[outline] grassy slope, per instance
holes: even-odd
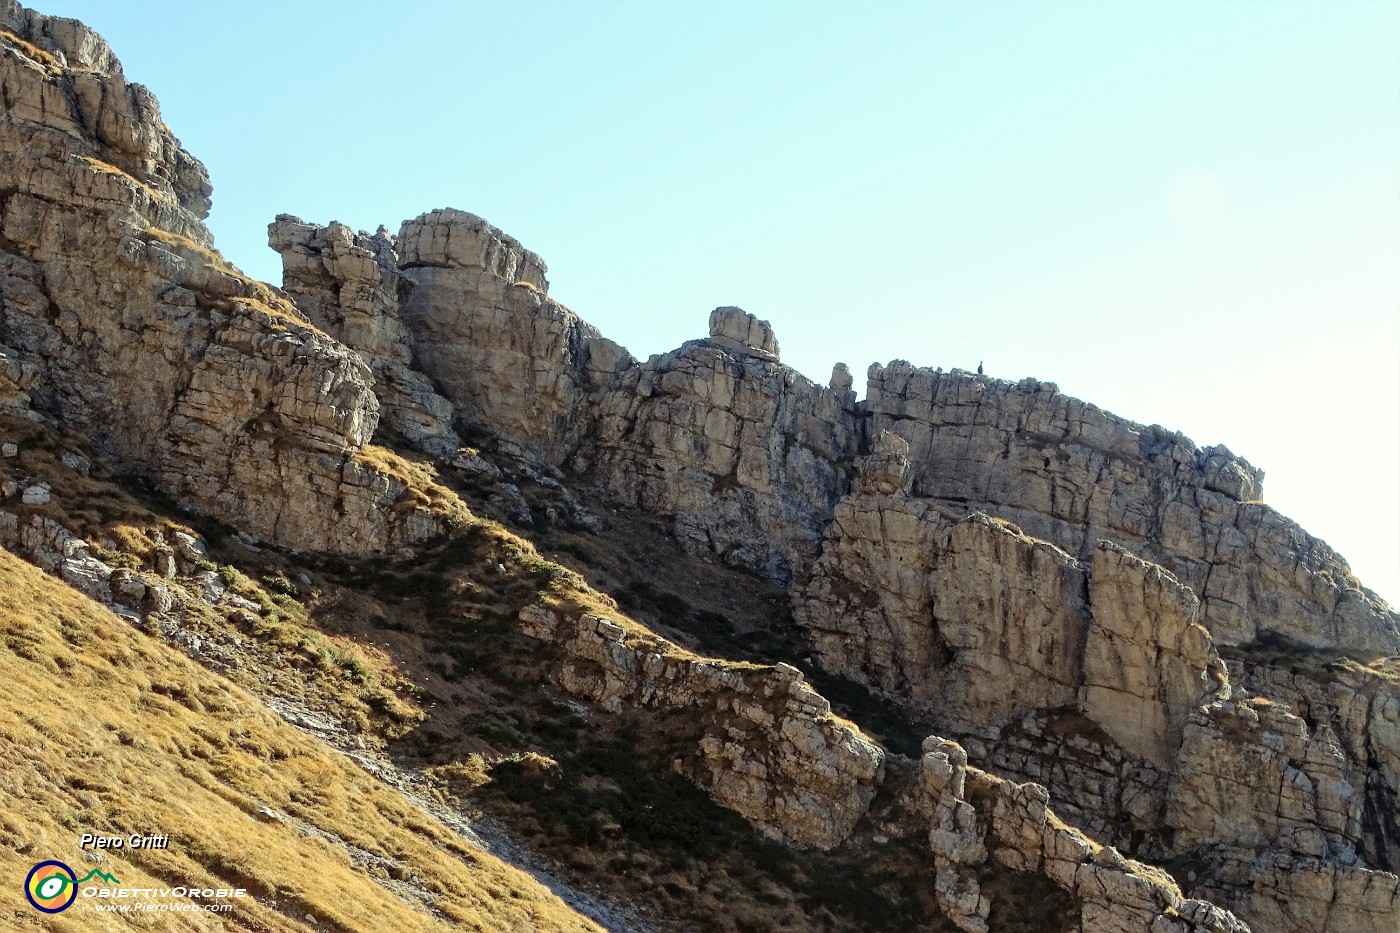
[[[201,660],[257,696],[274,696],[341,721],[354,739],[426,771],[430,795],[471,815],[484,811],[497,818],[567,882],[633,906],[656,930],[719,933],[833,933],[950,929],[933,904],[933,878],[921,840],[849,846],[830,854],[795,851],[767,840],[671,770],[670,762],[696,745],[708,719],[700,712],[581,713],[549,681],[564,659],[557,650],[519,634],[514,619],[522,605],[542,601],[571,617],[587,610],[613,619],[658,652],[741,658],[722,662],[747,672],[798,650],[783,638],[782,603],[760,585],[682,554],[670,537],[614,515],[620,526],[600,537],[510,529],[487,518],[490,492],[380,447],[360,454],[402,478],[425,503],[473,513],[452,535],[416,548],[359,560],[291,554],[266,546],[254,553],[234,541],[228,528],[188,515],[129,481],[124,487],[95,455],[89,477],[63,466],[62,451],[84,448],[79,439],[0,415],[0,435],[19,442],[21,454],[0,462],[0,478],[42,478],[53,486],[53,502],[38,507],[6,502],[22,521],[49,517],[84,537],[102,560],[141,572],[149,584],[156,539],[187,526],[211,545],[204,569],[216,569],[232,590],[262,606],[260,613],[224,612],[197,602],[178,612],[178,628],[202,639]],[[575,569],[548,560],[523,534],[532,532]],[[635,616],[622,612],[603,589],[620,591]],[[197,589],[199,583],[182,574],[177,582]]]
[[[84,873],[90,866],[78,849],[79,833],[170,832],[168,851],[109,851],[107,868],[129,888],[172,883],[246,887],[252,896],[228,914],[154,918],[97,913],[81,901],[46,923],[51,929],[422,930],[455,928],[474,930],[597,930],[532,879],[460,841],[453,833],[325,747],[284,725],[238,687],[140,632],[75,592],[0,549],[0,836],[0,926],[30,915],[20,887],[31,864],[56,857]],[[267,806],[384,861],[367,870],[353,863],[344,849],[283,822],[258,820],[258,807]],[[425,892],[435,914],[410,906],[384,884],[391,876]]]

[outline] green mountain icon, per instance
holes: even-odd
[[[75,882],[75,884],[80,885],[95,877],[102,881],[113,884],[120,885],[120,881],[110,874],[106,872],[93,869],[86,875]]]

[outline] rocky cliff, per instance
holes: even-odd
[[[1201,620],[1223,645],[1286,642],[1302,648],[1372,656],[1400,650],[1396,615],[1359,585],[1337,553],[1261,502],[1263,473],[1222,447],[1199,449],[1185,437],[1157,426],[1143,427],[1059,393],[1053,384],[1030,381],[1012,384],[958,372],[947,374],[899,362],[871,368],[866,404],[872,432],[888,429],[909,441],[915,495],[957,509],[984,508],[1084,559],[1101,539],[1112,540],[1164,566],[1196,592],[1201,601]]]
[[[1366,662],[1400,651],[1397,615],[1357,582],[1340,556],[1262,503],[1262,472],[1220,447],[1201,450],[1179,434],[1126,421],[1032,380],[1017,384],[895,363],[870,367],[865,400],[857,403],[844,365],[823,388],[782,365],[772,327],[735,308],[715,309],[708,337],[643,362],[632,359],[541,294],[509,280],[543,265],[477,217],[436,211],[436,242],[470,242],[470,275],[459,275],[447,300],[420,278],[403,308],[450,306],[461,316],[418,340],[451,348],[456,365],[438,363],[435,377],[459,412],[459,425],[606,501],[668,516],[674,534],[688,549],[784,585],[816,664],[889,697],[917,724],[960,740],[978,764],[1009,779],[1041,782],[1065,818],[1136,855],[1172,865],[1205,862],[1194,883],[1249,916],[1282,916],[1310,885],[1328,885],[1332,913],[1316,929],[1360,929],[1394,915],[1395,887],[1372,869],[1391,867],[1393,785],[1370,765],[1372,719],[1320,732],[1283,705],[1230,680],[1222,651],[1288,650],[1307,657],[1324,651]],[[709,779],[716,795],[783,838],[831,846],[854,826],[846,818],[818,833],[784,824],[758,790],[727,798],[717,777]],[[768,764],[735,744],[730,771],[764,774]],[[608,689],[581,687],[575,672],[564,676],[565,687],[598,701]],[[402,317],[411,333],[426,335],[421,313]],[[1255,701],[1267,702],[1276,720],[1258,721]],[[1310,921],[1280,921],[1279,929],[1309,929]],[[1254,797],[1224,789],[1241,780]]]
[[[212,187],[201,164],[184,150],[164,123],[152,93],[128,82],[103,39],[76,21],[45,17],[3,0],[0,25],[7,33],[0,62],[0,93],[7,104],[0,127],[5,176],[0,185],[0,344],[7,398],[86,432],[101,453],[154,480],[165,492],[208,514],[229,519],[259,537],[300,548],[362,553],[431,536],[441,522],[425,509],[393,509],[406,485],[356,456],[379,424],[372,372],[362,358],[315,326],[284,296],[243,276],[216,253],[204,222]]]
[[[550,296],[544,261],[481,217],[438,209],[373,234],[279,215],[267,233],[285,268],[281,290],[247,279],[220,257],[204,224],[212,191],[202,165],[179,146],[147,90],[127,82],[106,43],[85,27],[0,0],[0,414],[6,427],[0,543],[150,629],[189,633],[170,620],[193,612],[230,644],[247,645],[283,614],[330,604],[310,576],[346,567],[336,601],[414,633],[395,642],[453,704],[561,691],[609,722],[645,722],[639,755],[786,846],[840,856],[903,846],[911,902],[965,930],[1012,929],[1016,900],[998,893],[1013,877],[1048,892],[1064,930],[1394,932],[1400,919],[1400,701],[1392,656],[1400,653],[1400,617],[1354,578],[1340,555],[1261,502],[1263,473],[1229,451],[1114,416],[1035,380],[1013,383],[897,362],[870,367],[862,402],[843,363],[822,387],[783,364],[773,326],[737,308],[715,308],[705,337],[640,361]],[[233,594],[197,536],[109,521],[108,472],[231,529],[231,548],[252,564],[273,559],[284,603]],[[653,582],[700,574],[726,590],[776,594],[760,615],[776,641],[753,658],[706,656],[750,644]],[[625,522],[656,516],[677,550],[656,549],[640,580],[614,577],[605,555],[637,548]],[[494,683],[459,684],[503,638],[514,653]],[[856,715],[872,710],[928,741],[894,748]],[[566,546],[588,579],[541,561],[526,537]],[[593,586],[652,597],[654,630]],[[528,741],[513,727],[485,733],[547,750],[554,726],[545,722]],[[846,720],[815,685],[820,680],[859,703]],[[491,761],[517,780],[531,760],[521,752]],[[593,843],[630,831],[623,820],[598,826]]]

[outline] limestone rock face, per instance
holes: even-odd
[[[1250,702],[1224,704],[1203,709],[1190,723],[1166,814],[1183,851],[1223,842],[1261,849],[1271,844],[1318,857],[1332,855],[1352,862],[1360,830],[1361,798],[1348,781],[1348,762],[1329,729],[1310,734],[1305,722],[1282,705],[1259,697]],[[1277,776],[1273,782],[1258,779],[1262,773]]]
[[[632,362],[628,353],[547,295],[546,268],[541,258],[476,215],[453,209],[430,211],[401,225],[399,236],[356,234],[337,222],[322,228],[283,214],[269,226],[269,244],[283,256],[284,285],[317,324],[362,353],[373,369],[387,427],[427,453],[447,457],[459,446],[454,423],[491,437],[514,453],[550,466],[564,462],[591,426],[595,396]]]
[[[370,554],[437,535],[447,519],[421,506],[383,453],[364,449],[377,432],[494,479],[523,525],[532,516],[521,490],[459,440],[470,429],[581,516],[587,510],[563,485],[666,518],[689,550],[784,584],[817,663],[892,700],[916,723],[953,738],[927,742],[910,787],[890,788],[886,752],[839,718],[796,669],[707,661],[619,622],[530,607],[521,629],[551,646],[556,684],[607,709],[678,713],[686,731],[674,768],[768,834],[794,844],[827,849],[859,835],[882,786],[929,836],[940,906],[966,931],[997,928],[980,878],[997,869],[1043,873],[1073,898],[1081,932],[1242,933],[1233,915],[1185,895],[1169,876],[1119,853],[1190,867],[1183,883],[1272,932],[1395,933],[1400,842],[1400,676],[1381,657],[1400,653],[1400,617],[1359,584],[1333,550],[1260,502],[1263,473],[1229,451],[1119,418],[1031,379],[1017,384],[895,363],[871,368],[863,403],[843,363],[823,388],[781,363],[773,327],[736,307],[715,309],[706,337],[640,362],[550,296],[543,260],[476,215],[444,208],[371,235],[278,216],[268,238],[284,259],[284,293],[245,278],[211,248],[208,175],[165,126],[150,92],[127,82],[106,43],[84,26],[0,3],[0,410],[80,431],[94,455],[149,478],[184,505],[288,548]],[[199,541],[175,539],[143,576],[107,565],[47,513],[72,505],[43,477],[6,474],[0,541],[100,599],[153,613],[180,596],[166,583],[181,572],[206,602],[240,608],[216,577],[201,576]],[[63,467],[84,476],[90,461],[75,454]],[[6,441],[0,457],[10,464],[27,456]]]
[[[455,406],[461,419],[548,463],[561,463],[580,441],[589,425],[588,398],[630,363],[629,354],[548,295],[544,262],[514,240],[473,214],[449,209],[430,212],[403,224],[396,242],[401,274],[413,286],[402,306],[402,319],[415,340],[416,364]]]
[[[1226,850],[1219,852],[1207,884],[1198,886],[1199,893],[1250,917],[1256,929],[1300,933],[1393,933],[1400,907],[1396,876],[1283,851],[1243,852]]]
[[[905,707],[917,721],[961,736],[980,764],[1012,779],[1043,782],[1061,812],[1083,828],[1157,859],[1200,858],[1212,866],[1199,886],[1214,902],[1236,906],[1243,917],[1273,917],[1323,884],[1335,915],[1308,907],[1309,919],[1279,929],[1369,929],[1377,917],[1394,924],[1393,885],[1370,866],[1389,867],[1393,833],[1381,816],[1397,798],[1381,759],[1388,757],[1387,698],[1372,706],[1360,690],[1312,686],[1301,702],[1337,725],[1311,727],[1284,705],[1233,690],[1192,591],[1163,568],[1102,540],[1085,561],[981,512],[955,522],[937,501],[909,495],[903,444],[881,434],[874,454],[860,461],[853,492],[841,500],[810,578],[794,597],[794,618],[809,631],[820,664],[877,689]],[[1250,679],[1270,697],[1307,692],[1297,684],[1264,683],[1256,671]],[[1365,692],[1385,698],[1388,683],[1372,676]]]
[[[1169,767],[1181,746],[1187,721],[1203,701],[1228,697],[1228,678],[1207,630],[1196,622],[1198,603],[1194,594],[1165,570],[1105,541],[1094,552],[1089,581],[1089,628],[1086,641],[1080,704],[1086,716],[1101,725],[1127,752],[1161,767]]]
[[[453,455],[462,444],[452,428],[454,413],[452,404],[437,393],[430,380],[412,367],[414,339],[399,317],[401,291],[407,291],[407,283],[398,268],[393,238],[382,228],[373,236],[353,233],[347,226],[334,222],[324,228],[288,215],[280,215],[269,227],[269,245],[284,257],[284,288],[314,324],[361,354],[374,375],[374,390],[380,404],[381,425],[427,453],[442,457]]]
[[[930,504],[907,498],[859,495],[841,500],[811,579],[794,600],[794,618],[806,631],[820,665],[873,687],[919,713],[927,713],[940,701],[942,688],[930,675],[948,666],[953,657],[946,639],[934,624],[930,609],[934,564],[945,543],[950,528]]]
[[[1206,630],[1195,622],[1196,598],[1165,571],[1104,542],[1087,567],[1057,548],[980,514],[954,524],[928,503],[901,495],[855,493],[842,501],[811,580],[795,601],[795,619],[808,630],[822,664],[899,699],[921,720],[963,733],[994,732],[1031,712],[1076,707],[1132,756],[1159,766],[1169,766],[1191,712],[1225,690],[1226,676]],[[862,486],[890,485],[888,469],[879,465]]]
[[[1358,793],[1364,795],[1358,850],[1370,865],[1393,872],[1400,867],[1400,660],[1391,659],[1388,665],[1369,668],[1333,663],[1323,670],[1263,664],[1246,660],[1231,660],[1231,678],[1256,695],[1274,700],[1320,729],[1325,723],[1346,759]]]
[[[844,464],[857,452],[859,434],[849,377],[835,389],[819,387],[777,361],[778,344],[770,325],[737,308],[717,308],[710,316],[710,337],[641,363],[549,296],[545,268],[539,257],[476,215],[445,208],[403,223],[398,238],[354,236],[342,224],[321,228],[284,216],[270,226],[270,244],[284,256],[284,285],[319,326],[362,353],[375,373],[376,390],[388,427],[432,453],[456,437],[442,432],[451,419],[493,438],[508,451],[554,468],[566,465],[616,502],[672,516],[677,537],[692,549],[779,581],[790,580],[814,560],[824,526],[846,483]]]
[[[1393,931],[1400,906],[1400,878],[1370,869],[1357,857],[1362,840],[1365,776],[1357,771],[1328,725],[1313,730],[1286,706],[1260,697],[1248,701],[1219,704],[1201,710],[1190,722],[1168,796],[1167,823],[1174,830],[1176,848],[1213,862],[1202,889],[1218,900],[1254,918],[1261,928],[1296,933],[1307,931]]]
[[[709,335],[712,342],[737,352],[757,355],[776,362],[780,355],[777,340],[769,323],[761,320],[737,307],[720,307],[711,312],[709,323]]]
[[[534,605],[521,612],[522,632],[560,647],[566,654],[557,681],[566,690],[615,712],[634,707],[667,711],[692,710],[704,718],[704,733],[691,753],[677,762],[678,768],[719,803],[740,813],[768,835],[802,846],[828,849],[844,841],[867,810],[884,773],[884,751],[857,731],[833,718],[827,701],[808,686],[799,670],[784,664],[771,671],[755,670],[677,653],[675,647],[655,639],[640,642],[618,623],[587,614],[571,621]]]
[[[362,552],[422,534],[434,522],[425,515],[391,514],[396,481],[354,460],[353,452],[370,438],[379,419],[368,368],[358,356],[313,326],[284,298],[242,276],[213,251],[202,219],[210,206],[208,176],[163,124],[155,99],[145,88],[127,83],[105,43],[81,23],[44,17],[2,0],[0,24],[27,44],[0,38],[0,92],[8,103],[0,123],[0,154],[6,178],[0,201],[0,392],[8,406],[24,406],[89,435],[99,452],[130,469],[143,471],[176,498],[269,540],[299,548]]]
[[[1260,502],[1263,473],[1222,447],[1198,449],[1186,438],[1156,426],[1143,427],[1061,394],[1054,385],[1031,380],[1012,384],[959,372],[946,374],[897,361],[870,369],[866,403],[872,434],[889,429],[910,442],[914,494],[959,509],[967,504],[992,512],[1080,558],[1087,558],[1099,539],[1111,540],[1168,569],[1201,597],[1201,621],[1220,644],[1234,645],[1274,639],[1313,649],[1337,649],[1369,656],[1400,651],[1400,626],[1395,613],[1353,580],[1344,561],[1327,546]]]
[[[35,188],[64,192],[77,199],[134,201],[153,214],[158,226],[208,245],[209,237],[201,222],[209,210],[211,186],[203,165],[185,151],[161,120],[156,99],[146,88],[126,81],[118,61],[102,37],[77,20],[49,17],[23,7],[14,0],[0,0],[0,26],[38,50],[37,55],[16,43],[4,41],[5,68],[0,77],[6,103],[6,154],[15,176],[28,177]],[[141,190],[130,191],[121,176],[138,179]],[[64,163],[83,162],[93,172],[73,171]],[[23,149],[13,145],[18,137],[29,145]]]
[[[835,394],[748,347],[738,351],[715,338],[697,341],[629,368],[599,402],[596,426],[587,446],[581,449],[570,465],[624,503],[673,516],[676,537],[695,551],[717,555],[722,561],[776,580],[786,580],[814,559],[822,528],[846,481],[839,464],[857,448],[854,419]]]
[[[926,739],[917,780],[907,794],[906,806],[928,822],[940,905],[961,930],[982,933],[999,928],[988,898],[982,894],[977,870],[990,865],[1043,875],[1072,895],[1079,916],[1074,929],[1083,933],[1149,933],[1246,933],[1250,928],[1230,913],[1202,900],[1186,898],[1168,874],[1123,856],[1115,848],[1098,845],[1058,819],[1048,806],[1049,795],[1044,787],[1031,783],[1017,785],[967,766],[967,752],[955,742],[932,736]]]
[[[912,478],[910,474],[909,445],[904,439],[888,431],[881,431],[875,439],[870,454],[857,459],[857,467],[854,492],[889,496],[899,494],[908,494],[911,490]]]
[[[284,285],[317,324],[362,353],[376,374],[376,391],[390,426],[421,446],[441,429],[449,403],[460,424],[485,432],[510,451],[552,467],[569,466],[617,502],[673,516],[677,536],[693,549],[777,580],[787,580],[814,559],[823,526],[846,481],[842,466],[859,444],[851,391],[820,388],[777,361],[777,341],[770,326],[738,308],[718,308],[711,314],[710,337],[641,363],[547,295],[545,268],[539,257],[477,216],[445,208],[404,223],[398,236],[355,237],[342,224],[321,228],[284,216],[270,226],[270,242],[284,257]]]
[[[24,411],[29,409],[31,402],[29,391],[36,383],[40,372],[34,364],[21,361],[13,350],[0,347],[0,410]]]
[[[401,265],[407,270],[418,268],[452,269],[479,272],[512,283],[523,283],[542,293],[548,292],[547,268],[542,258],[525,248],[516,240],[476,215],[450,208],[425,213],[403,224],[400,233]]]

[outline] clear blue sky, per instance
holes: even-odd
[[[870,362],[900,357],[928,366],[975,368],[1012,380],[1031,374],[1130,418],[1182,430],[1202,444],[1222,442],[1268,471],[1264,498],[1340,549],[1367,584],[1400,603],[1400,4],[1392,2],[1066,3],[542,3],[33,0],[44,12],[80,17],[109,38],[130,76],[155,90],[170,126],[209,168],[216,188],[211,225],[223,252],[254,276],[281,281],[264,227],[279,211],[371,229],[446,205],[481,213],[547,259],[554,295],[641,356],[702,336],[709,308],[735,303],[773,322],[786,360],[822,383],[838,358],[860,375]]]

